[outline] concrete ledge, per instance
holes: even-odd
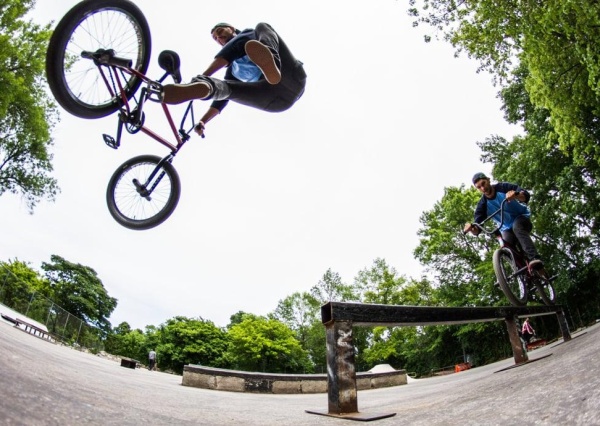
[[[186,365],[183,372],[182,385],[206,389],[239,392],[283,394],[302,394],[327,393],[327,374],[308,374],[304,375],[264,373],[222,369],[192,365]],[[364,390],[402,385],[407,383],[406,370],[392,370],[394,371],[357,373],[357,390]]]

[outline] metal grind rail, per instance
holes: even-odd
[[[515,362],[521,365],[529,360],[518,333],[517,318],[531,317],[556,314],[564,342],[571,339],[570,334],[562,306],[486,307],[439,307],[386,305],[339,302],[329,302],[321,307],[322,321],[326,328],[328,396],[328,411],[306,410],[306,413],[324,415],[352,420],[369,421],[393,416],[397,413],[362,413],[358,411],[355,360],[355,351],[353,343],[353,326],[405,326],[450,325],[504,320],[506,324]]]

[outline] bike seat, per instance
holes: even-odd
[[[180,83],[182,79],[180,72],[180,59],[179,55],[175,52],[170,50],[164,50],[159,54],[158,61],[160,67],[171,75],[176,83]]]

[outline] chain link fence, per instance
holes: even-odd
[[[28,285],[13,274],[10,270],[3,268],[0,272],[0,303],[21,314],[40,323],[45,325],[54,339],[72,347],[80,349],[87,349],[95,354],[103,349],[103,343],[101,331],[97,328],[88,324],[83,320],[75,316],[58,305],[53,301],[38,293],[30,293]]]

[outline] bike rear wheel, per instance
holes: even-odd
[[[518,268],[515,263],[512,252],[507,249],[503,248],[495,251],[493,255],[493,265],[497,280],[501,289],[512,305],[521,306],[527,305],[528,293],[525,277],[521,274],[516,274]]]
[[[556,300],[556,293],[553,285],[551,281],[545,276],[541,277],[537,277],[535,280],[535,284],[537,292],[539,296],[542,300],[545,305],[551,306],[555,304]]]
[[[122,103],[118,90],[111,93],[107,85],[114,84],[114,80],[105,82],[93,60],[82,58],[82,51],[94,52],[99,49],[113,49],[116,56],[132,60],[132,68],[143,74],[147,72],[151,51],[151,36],[147,20],[139,8],[129,0],[85,0],[73,7],[58,23],[50,39],[46,56],[46,73],[49,86],[58,103],[70,113],[81,118],[98,118],[106,116],[118,110]],[[125,82],[124,91],[127,100],[134,96],[142,81],[136,76],[123,73],[121,75]],[[113,75],[108,75],[108,80],[112,79]]]
[[[174,167],[168,162],[164,162],[157,168],[162,159],[153,155],[142,155],[131,159],[122,164],[114,173],[109,182],[107,190],[107,205],[111,215],[118,223],[127,228],[135,230],[144,230],[152,228],[164,222],[174,211],[178,203],[181,190],[180,179]]]

